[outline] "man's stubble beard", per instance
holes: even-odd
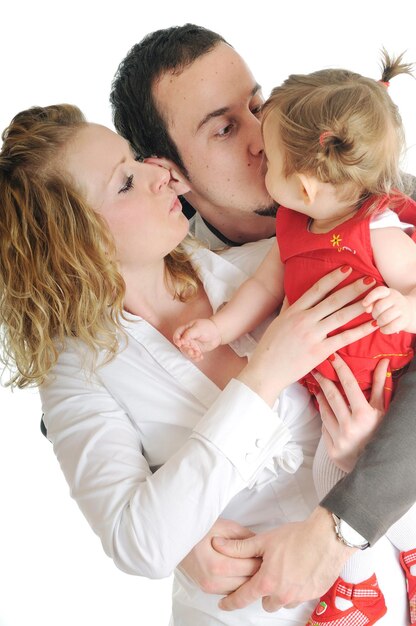
[[[259,208],[254,210],[254,213],[260,216],[267,217],[276,217],[277,211],[280,205],[276,202],[273,202],[272,204],[266,207],[261,207]]]

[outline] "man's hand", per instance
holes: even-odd
[[[343,565],[356,550],[347,547],[337,539],[331,514],[325,508],[317,507],[308,519],[303,522],[290,523],[276,529],[245,540],[225,540],[221,538],[213,538],[213,545],[215,549],[228,556],[245,558],[252,557],[261,557],[263,561],[259,570],[252,578],[233,593],[222,599],[219,604],[221,609],[230,610],[242,608],[261,598],[264,610],[274,612],[283,606],[290,608],[301,602],[320,597],[329,589],[339,575]]]
[[[261,561],[256,558],[234,558],[218,553],[212,546],[211,542],[213,537],[236,539],[244,539],[254,536],[253,532],[233,521],[219,518],[208,533],[190,552],[179,565],[179,569],[195,582],[204,593],[224,595],[232,592],[249,580],[252,575],[259,569]]]
[[[370,400],[367,401],[352,371],[339,355],[334,354],[331,363],[337,375],[346,397],[346,401],[337,386],[318,372],[314,370],[313,375],[319,384],[321,389],[316,395],[322,420],[322,432],[325,445],[330,459],[342,470],[346,472],[352,471],[359,457],[383,419],[385,413],[384,402],[386,377],[389,363],[388,359],[383,359],[379,362],[374,370]]]

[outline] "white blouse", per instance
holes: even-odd
[[[241,382],[232,379],[223,392],[160,333],[141,318],[129,314],[125,327],[127,343],[112,361],[92,372],[88,370],[89,355],[81,342],[70,339],[52,374],[50,382],[40,390],[48,435],[74,498],[108,554],[119,568],[129,573],[154,578],[167,577],[191,549],[208,531],[220,515],[257,530],[269,528],[290,520],[303,519],[317,502],[310,469],[320,432],[320,421],[306,391],[297,384],[283,392],[274,410]],[[258,265],[275,240],[267,240],[228,250],[220,256],[203,248],[195,251],[193,257],[214,311]],[[216,605],[219,598],[202,593],[181,572],[176,572],[173,612],[176,624],[232,624],[236,614],[220,612]],[[259,613],[266,615],[258,605],[246,610],[247,620],[253,612],[253,623],[260,624]],[[289,612],[299,614],[299,626],[308,618],[310,607]],[[189,611],[196,611],[197,621],[190,617]],[[205,617],[198,615],[202,605]]]

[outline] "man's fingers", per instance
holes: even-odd
[[[257,541],[257,537],[255,535],[254,537],[242,540],[238,539],[228,539],[221,537],[213,537],[212,544],[215,550],[227,556],[238,558],[246,558],[263,556]]]
[[[218,605],[220,609],[227,611],[244,608],[258,599],[263,596],[261,590],[257,588],[256,581],[256,574],[246,583],[237,589],[237,590],[226,597],[221,599]]]
[[[350,411],[338,389],[337,405],[331,405],[335,413],[339,417],[344,414],[345,418],[349,419],[352,412],[358,411],[364,407],[367,403],[364,395],[355,377],[350,368],[342,358],[338,355],[334,353],[334,358],[331,363],[337,375],[349,404],[351,411]]]
[[[334,382],[323,376],[317,371],[312,374],[319,384],[322,391],[318,402],[322,407],[321,416],[328,430],[331,432],[335,429],[338,429],[339,425],[349,417],[349,410],[340,392]]]
[[[241,577],[252,577],[259,569],[262,562],[261,558],[236,559],[231,557],[225,557],[227,560],[221,564],[221,575],[226,578]],[[234,586],[233,590],[237,588]]]
[[[370,401],[370,405],[381,411],[384,411],[384,389],[389,366],[389,359],[382,359],[378,364],[374,371]]]
[[[232,593],[250,580],[250,577],[239,577],[235,577],[225,578],[219,581],[218,587],[213,587],[209,594],[216,595],[228,595]]]

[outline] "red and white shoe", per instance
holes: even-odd
[[[407,586],[407,591],[409,604],[410,620],[410,624],[416,624],[416,576],[410,573],[410,567],[416,563],[416,549],[414,549],[409,551],[400,553],[400,563],[404,571],[406,576]]]
[[[338,578],[331,588],[320,600],[308,621],[306,626],[371,626],[384,616],[387,610],[384,598],[374,574],[370,578],[363,582],[356,584],[346,583],[342,578]],[[350,600],[354,605],[344,611],[336,608],[335,599],[337,596]]]

